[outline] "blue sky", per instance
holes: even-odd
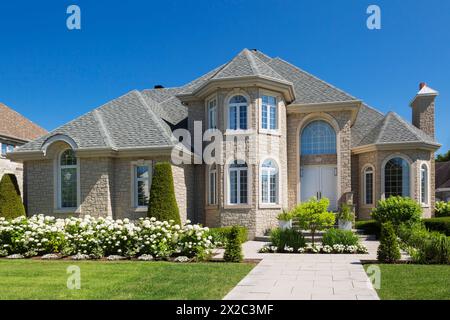
[[[23,1],[17,0],[0,2],[0,101],[8,105],[49,130],[53,129],[94,108],[133,89],[151,88],[158,83],[167,87],[181,85],[227,61],[245,47],[258,49],[272,56],[279,56],[361,99],[383,112],[393,110],[408,120],[412,118],[409,103],[417,91],[419,82],[423,81],[440,92],[436,108],[437,139],[443,144],[442,153],[450,148],[450,28],[450,0],[411,0],[367,1],[363,0],[317,1],[284,0],[272,1],[221,1],[217,0],[201,1],[111,1],[93,0]],[[72,3],[80,6],[82,15],[81,30],[69,31],[66,27],[66,9]],[[371,4],[380,5],[382,15],[382,30],[369,30],[366,26],[366,9]]]

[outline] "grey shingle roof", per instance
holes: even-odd
[[[104,147],[119,148],[161,146],[165,146],[173,144],[170,128],[156,115],[151,106],[148,105],[139,91],[134,90],[118,98],[113,100],[90,112],[52,131],[46,135],[22,146],[16,151],[36,151],[40,150],[44,142],[49,138],[58,134],[66,135],[73,139],[77,144],[79,148],[100,148]]]
[[[450,188],[450,161],[446,162],[436,162],[436,180],[435,185],[436,189],[441,188]]]
[[[381,145],[379,144],[396,143],[419,142],[436,144],[436,141],[431,137],[402,118],[394,112],[390,112],[380,120],[376,121],[378,117],[374,117],[373,113],[368,117],[363,115],[359,116],[360,122],[358,126],[351,129],[356,132],[352,136],[352,138],[357,135],[362,133],[361,126],[363,123],[362,117],[368,118],[366,123],[369,127],[369,122],[371,117],[374,124],[371,129],[357,144],[355,140],[353,146],[360,146],[372,144]],[[367,132],[367,129],[363,130]]]
[[[142,93],[146,101],[153,109],[156,114],[161,118],[173,125],[177,124],[188,116],[188,112],[187,108],[175,95],[181,92],[183,88],[163,88],[161,89],[143,90]]]

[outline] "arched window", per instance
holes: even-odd
[[[243,161],[235,161],[230,164],[229,169],[229,204],[247,204],[248,195],[247,197],[248,189],[248,168],[247,164]]]
[[[262,165],[261,170],[261,197],[262,203],[267,204],[278,204],[278,185],[279,181],[278,174],[278,168],[276,162],[272,160],[265,160]]]
[[[321,120],[310,122],[303,130],[301,136],[301,154],[305,155],[336,154],[336,133],[332,127],[326,122]]]
[[[216,164],[212,164],[209,168],[208,179],[208,204],[213,205],[217,204],[217,169]]]
[[[421,182],[420,187],[421,185],[421,203],[425,205],[429,204],[428,203],[428,196],[429,192],[428,190],[429,186],[428,179],[428,168],[426,164],[422,164],[420,171]]]
[[[389,160],[386,164],[384,168],[384,178],[385,198],[389,198],[391,196],[397,196],[410,197],[410,167],[408,162],[402,158],[398,157]]]
[[[78,205],[78,166],[77,159],[75,153],[72,149],[67,149],[61,153],[59,160],[58,181],[58,190],[59,208],[76,208]]]
[[[228,128],[232,130],[247,130],[247,102],[246,98],[240,95],[238,95],[231,98],[229,103],[228,122]]]
[[[373,205],[374,201],[373,202],[374,198],[373,196],[374,188],[373,186],[374,182],[374,172],[372,167],[368,167],[364,169],[363,176],[363,194],[364,204],[367,205]]]

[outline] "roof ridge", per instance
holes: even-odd
[[[135,90],[133,90],[135,94],[136,94],[139,101],[143,104],[154,121],[161,131],[161,132],[171,145],[173,142],[173,137],[169,136],[166,130],[168,129],[164,128],[160,121],[162,121],[153,111],[150,107],[145,100],[145,99],[139,91]]]
[[[256,65],[255,60],[259,61],[261,63],[269,69],[275,74],[282,79],[287,82],[291,82],[286,79],[281,75],[274,69],[269,65],[263,61],[252,52],[253,51],[247,50],[249,53],[250,58],[252,63],[255,64],[256,67],[259,71],[259,67]]]
[[[348,93],[321,79],[304,70],[293,64],[279,57],[276,57],[272,59],[274,60],[278,60],[288,64],[292,67],[303,73],[328,86],[329,87],[334,89],[354,99],[355,100],[361,100]]]
[[[422,130],[414,126],[410,123],[408,122],[395,112],[393,111],[389,112],[392,113],[394,117],[400,121],[402,123],[408,127],[413,134],[419,141],[423,140],[422,137],[418,136],[416,129],[422,131]],[[424,133],[426,134],[425,131]]]
[[[260,73],[259,69],[255,62],[254,58],[250,52],[246,47],[243,51],[243,52],[247,59],[250,63],[250,66],[253,72],[253,73],[258,74]]]
[[[388,112],[381,121],[382,121],[382,124],[380,129],[379,130],[375,140],[375,143],[379,143],[380,139],[383,135],[387,126],[388,122],[388,119],[392,116],[392,112]],[[374,131],[376,128],[375,126]]]
[[[97,109],[96,109],[92,111],[94,118],[99,125],[99,128],[102,135],[102,137],[104,141],[107,146],[114,147],[115,145],[116,144],[112,142],[112,138],[109,133],[104,123],[101,113],[101,111]]]

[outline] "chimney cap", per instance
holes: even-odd
[[[162,89],[165,87],[163,85],[157,84],[158,85],[154,85],[154,89]]]
[[[421,90],[428,85],[424,82],[421,82],[419,85],[419,90]]]

